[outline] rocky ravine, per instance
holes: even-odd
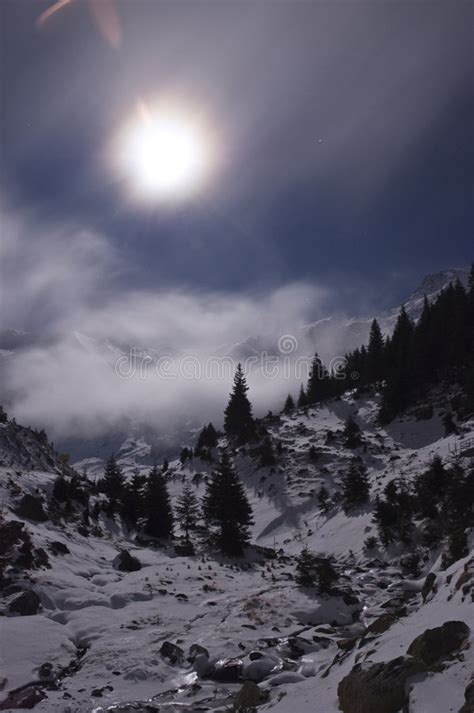
[[[357,412],[367,444],[362,454],[370,468],[374,494],[393,474],[393,455],[397,454],[397,465],[408,479],[437,452],[445,456],[450,451],[450,440],[439,436],[437,414],[428,422],[402,420],[385,432],[373,425],[371,402],[356,402],[349,397],[337,404],[275,421],[272,428],[286,446],[282,472],[259,468],[249,455],[239,454],[236,461],[255,510],[254,547],[243,562],[231,561],[205,550],[192,557],[178,557],[174,548],[154,548],[138,544],[134,535],[103,516],[85,532],[75,514],[58,513],[49,501],[56,469],[18,465],[12,456],[0,470],[2,586],[0,628],[0,711],[34,707],[39,712],[83,713],[90,711],[271,711],[278,713],[396,713],[402,710],[411,713],[467,713],[473,710],[471,680],[474,565],[472,553],[442,572],[437,552],[421,565],[417,576],[408,573],[402,550],[365,552],[363,542],[372,532],[370,509],[362,509],[347,517],[339,508],[322,517],[310,492],[321,482],[336,485],[339,471],[347,456],[336,439],[326,446],[325,458],[316,466],[308,464],[306,453],[309,443],[324,444],[327,429],[337,430],[348,411]],[[294,585],[294,558],[304,544],[324,554],[335,554],[340,578],[328,596],[318,596]],[[200,493],[207,464],[197,463],[185,468],[174,462],[170,487],[174,495],[191,479]]]

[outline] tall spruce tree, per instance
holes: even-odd
[[[293,398],[290,393],[288,395],[285,402],[283,410],[284,413],[291,413],[295,408],[295,404]]]
[[[209,423],[206,427],[205,425],[199,435],[195,451],[198,456],[204,449],[215,448],[218,443],[218,434],[212,423]]]
[[[172,537],[173,533],[174,518],[165,477],[155,464],[148,476],[145,488],[144,509],[145,522],[144,523],[144,533],[152,537],[163,539],[168,539]]]
[[[305,407],[308,403],[306,393],[303,384],[301,384],[297,404],[299,408]]]
[[[121,501],[121,514],[128,526],[136,528],[143,514],[144,500],[144,490],[146,482],[146,477],[137,472],[135,472],[130,481],[124,484]]]
[[[196,531],[200,515],[200,507],[196,496],[189,485],[186,485],[178,499],[175,508],[176,518],[184,534],[184,539],[186,544],[191,544],[190,534]]]
[[[391,421],[397,413],[407,406],[410,400],[414,383],[413,362],[413,348],[414,326],[404,307],[402,307],[397,320],[391,340],[387,344],[386,354],[387,358],[387,380],[383,391],[380,418],[383,423]]]
[[[345,421],[343,436],[344,440],[344,445],[348,448],[354,449],[360,446],[362,442],[361,430],[357,423],[351,415]]]
[[[118,505],[121,501],[124,489],[125,479],[121,469],[114,455],[111,455],[107,461],[104,470],[104,475],[100,483],[100,487],[102,491],[107,496],[108,502],[108,511],[110,515],[117,511]]]
[[[419,384],[429,381],[433,378],[435,366],[433,349],[434,349],[433,339],[434,333],[433,314],[432,307],[425,294],[424,299],[423,308],[415,330],[414,357],[413,366],[416,380]]]
[[[307,403],[312,404],[322,401],[328,397],[330,392],[330,376],[319,355],[316,352],[313,358],[306,391]]]
[[[234,378],[233,387],[228,404],[225,410],[224,429],[228,436],[235,436],[242,443],[249,441],[253,437],[255,430],[255,425],[252,413],[252,408],[249,400],[247,396],[248,388],[241,364],[239,362]]]
[[[439,456],[435,456],[426,470],[415,478],[414,487],[415,496],[417,501],[417,511],[424,517],[437,520],[440,514],[440,506],[445,496],[449,481],[449,474]]]
[[[353,458],[348,469],[344,475],[342,483],[343,489],[343,501],[345,509],[350,509],[351,507],[361,505],[367,502],[369,498],[370,487],[366,467],[360,458]]]
[[[228,454],[224,451],[215,470],[208,482],[206,491],[203,501],[203,512],[206,525],[214,542],[225,554],[238,556],[242,555],[244,546],[249,542],[249,529],[253,522],[252,517],[252,511],[243,486],[239,479]]]
[[[316,592],[320,594],[326,594],[330,592],[332,587],[338,578],[338,574],[333,565],[332,560],[326,557],[317,556],[305,547],[301,552],[296,561],[295,582],[302,587],[314,587]]]
[[[367,349],[367,373],[366,378],[371,383],[378,382],[382,379],[384,371],[384,356],[385,344],[381,329],[376,319],[374,319],[371,326],[368,346]]]

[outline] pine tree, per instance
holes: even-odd
[[[442,559],[442,568],[445,569],[455,562],[469,554],[468,542],[466,532],[463,528],[458,528],[454,527],[449,531],[446,550],[443,552]]]
[[[320,488],[317,494],[318,503],[322,513],[327,514],[330,508],[330,499],[329,492],[323,484]]]
[[[301,552],[297,559],[295,578],[296,583],[302,587],[314,587],[317,593],[322,594],[326,594],[330,592],[332,586],[339,577],[330,559],[325,557],[318,556],[311,552],[305,547]]]
[[[383,424],[390,421],[404,408],[409,404],[412,393],[414,376],[413,371],[413,364],[414,326],[404,307],[402,307],[397,320],[391,340],[387,344],[386,350],[387,368],[387,375],[386,384],[383,390],[380,417]]]
[[[439,456],[435,456],[426,471],[416,477],[414,485],[415,494],[417,501],[417,511],[424,517],[432,519],[438,519],[440,505],[445,495],[448,484],[448,473],[443,464],[442,460]]]
[[[183,490],[181,496],[177,499],[177,503],[175,509],[176,518],[184,534],[184,538],[187,545],[191,544],[190,533],[195,532],[200,516],[200,510],[198,501],[194,493],[189,485],[186,485]]]
[[[370,489],[366,467],[360,458],[353,458],[349,468],[345,474],[342,481],[343,491],[343,502],[346,509],[355,506],[362,505],[368,501]]]
[[[322,361],[317,353],[314,354],[306,392],[307,403],[310,404],[321,402],[328,397],[330,388],[330,377],[328,372]]]
[[[0,405],[0,423],[2,424],[6,424],[8,421],[8,417],[7,413],[4,409],[2,405]]]
[[[397,519],[396,505],[388,500],[385,500],[377,496],[375,503],[373,519],[377,527],[379,537],[383,545],[387,546],[396,539],[395,531]]]
[[[211,534],[212,539],[225,554],[234,555],[242,555],[244,546],[249,542],[249,528],[253,522],[251,507],[246,496],[244,488],[237,475],[228,454],[224,451],[221,456],[217,467],[207,484],[207,488],[203,501],[203,511],[206,524]]]
[[[206,445],[210,448],[217,448],[219,435],[217,431],[211,421],[207,427],[207,435],[206,437],[207,441]]]
[[[210,450],[218,446],[218,434],[212,423],[210,423],[206,426],[204,426],[198,438],[195,450],[195,456],[209,459],[211,455]]]
[[[305,547],[301,552],[297,559],[295,578],[295,582],[302,587],[313,587],[316,583],[316,556]]]
[[[122,497],[121,514],[128,526],[136,528],[143,515],[144,509],[144,490],[147,478],[136,471],[128,483],[126,483],[123,489]]]
[[[474,263],[472,263],[471,266],[469,275],[468,280],[468,286],[469,294],[473,299],[474,297]]]
[[[254,434],[255,428],[250,401],[247,396],[248,388],[244,374],[240,363],[239,362],[234,378],[233,389],[227,406],[225,412],[224,429],[228,436],[236,436],[239,442],[243,443],[251,439]]]
[[[272,442],[269,436],[265,436],[262,441],[261,445],[258,449],[259,461],[259,467],[270,467],[276,464],[276,459]]]
[[[104,475],[100,483],[101,490],[108,497],[108,513],[113,514],[117,509],[118,504],[121,500],[123,492],[125,481],[122,471],[114,455],[111,455],[107,460],[104,471]]]
[[[59,474],[55,480],[53,485],[52,496],[56,501],[61,502],[65,502],[69,497],[69,485],[64,475],[65,474]]]
[[[459,463],[455,463],[449,470],[445,492],[445,496],[442,505],[442,513],[449,530],[463,529],[474,527],[474,466],[467,473]]]
[[[148,476],[145,488],[144,509],[145,522],[144,527],[144,533],[152,537],[164,539],[172,538],[173,532],[174,518],[169,495],[165,479],[163,474],[155,465],[150,472]]]
[[[382,544],[386,546],[392,542],[398,540],[406,544],[410,542],[413,526],[413,519],[416,501],[411,493],[403,481],[392,480],[384,487],[384,498],[377,497],[374,510],[374,521],[377,526],[380,539]]]
[[[192,460],[194,456],[193,449],[187,447],[183,447],[180,454],[180,461],[183,466],[188,460]]]
[[[292,412],[295,408],[295,404],[293,398],[289,393],[284,404],[283,412],[287,414]]]
[[[301,384],[297,404],[299,409],[300,408],[305,407],[308,403],[307,397],[304,388],[303,384]]]
[[[424,299],[423,308],[415,330],[413,366],[416,382],[420,384],[431,381],[435,372],[434,353],[435,355],[433,342],[434,334],[434,323],[432,306],[425,294]]]
[[[361,432],[360,428],[352,416],[350,416],[346,419],[345,423],[343,435],[344,441],[344,445],[348,448],[353,449],[358,447],[362,444]]]
[[[442,422],[445,430],[445,436],[447,436],[458,433],[458,429],[451,412],[446,412],[442,418]]]
[[[367,380],[371,383],[380,381],[384,372],[384,355],[385,345],[383,336],[379,325],[376,319],[374,319],[371,326],[369,341],[367,349]]]

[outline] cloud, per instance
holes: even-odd
[[[4,206],[0,210],[0,222],[2,237],[0,244],[1,279],[0,284],[0,324],[4,328],[10,327],[36,331],[38,328],[52,331],[64,322],[64,316],[73,314],[80,308],[85,309],[113,285],[121,270],[120,262],[111,245],[102,235],[74,224],[37,224],[34,215],[23,210],[20,217]]]
[[[145,422],[160,430],[173,428],[185,419],[198,424],[210,418],[220,422],[237,360],[267,347],[272,354],[278,351],[277,338],[290,330],[296,330],[323,311],[329,292],[321,287],[299,283],[289,284],[273,290],[256,290],[252,293],[211,292],[171,289],[157,291],[129,289],[119,281],[124,269],[105,237],[73,225],[44,227],[41,231],[35,230],[33,216],[21,219],[4,210],[3,224],[5,237],[0,256],[5,275],[2,285],[2,325],[33,330],[41,323],[43,331],[36,342],[2,359],[11,402],[10,411],[22,422],[46,427],[54,438],[97,435],[133,422]],[[249,379],[257,412],[275,407],[296,381],[293,374],[269,377],[255,364]],[[162,367],[163,357],[170,361]]]

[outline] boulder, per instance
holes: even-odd
[[[420,661],[411,657],[401,656],[387,662],[368,665],[358,663],[340,682],[338,688],[339,707],[345,713],[398,713],[408,700],[406,689],[407,680],[412,676],[426,671],[425,665]]]
[[[166,640],[162,645],[160,649],[160,653],[162,656],[170,661],[170,663],[175,664],[178,662],[183,661],[184,657],[184,652],[182,648],[177,645],[172,643]]]
[[[444,660],[459,649],[465,640],[468,638],[470,631],[469,627],[463,621],[447,621],[442,626],[431,629],[428,629],[422,634],[415,638],[410,645],[407,651],[408,654],[422,661],[429,667],[440,661]]]
[[[9,605],[8,609],[10,613],[17,614],[21,616],[28,616],[37,614],[41,603],[38,595],[32,590],[24,592],[12,600]]]
[[[63,543],[59,541],[53,541],[49,544],[49,548],[51,552],[55,555],[61,554],[62,555],[70,554],[70,551],[68,547]]]
[[[53,664],[49,662],[45,662],[39,667],[38,672],[38,678],[45,680],[50,681],[54,680],[54,673]]]
[[[245,681],[242,687],[235,697],[233,708],[233,712],[238,713],[251,710],[267,700],[268,696],[262,691],[257,684],[252,681]]]
[[[201,679],[210,676],[214,668],[214,662],[209,659],[208,655],[204,654],[198,654],[195,658],[193,664],[193,669]]]
[[[303,661],[297,672],[298,673],[306,678],[313,677],[316,675],[316,667],[313,661]]]
[[[459,713],[474,713],[474,676],[466,687],[464,697],[465,697],[465,701],[463,705],[459,711]]]
[[[429,595],[434,589],[434,585],[436,578],[436,573],[430,572],[427,576],[424,583],[421,592],[422,598],[423,604]]]
[[[32,709],[47,696],[46,692],[42,690],[40,684],[31,683],[9,692],[7,698],[0,702],[0,711],[6,711],[14,709]]]
[[[12,547],[19,544],[24,537],[24,531],[25,523],[20,521],[12,520],[5,522],[0,522],[0,556],[2,557],[8,554]]]
[[[385,613],[380,616],[373,621],[371,623],[367,628],[367,633],[374,634],[381,634],[388,630],[397,619],[396,615],[389,613]]]
[[[229,683],[236,683],[242,681],[243,663],[242,659],[221,659],[216,661],[211,672],[210,676],[214,681]]]
[[[260,659],[264,657],[264,654],[259,651],[255,650],[250,652],[249,652],[248,656],[251,661],[254,661]]]
[[[358,640],[358,639],[354,637],[352,638],[347,638],[336,640],[336,644],[339,649],[343,651],[349,651],[353,649],[356,644]]]
[[[244,665],[242,673],[243,678],[257,683],[263,680],[271,674],[275,674],[282,669],[283,665],[282,661],[279,658],[269,655],[250,662]]]
[[[288,638],[288,646],[289,652],[292,657],[300,657],[304,655],[318,650],[319,648],[317,643],[304,638],[304,637],[295,635]]]
[[[127,550],[123,549],[114,559],[113,562],[113,566],[116,570],[127,572],[132,572],[140,570],[142,565],[138,559],[130,554]]]
[[[18,516],[24,518],[38,522],[44,522],[49,519],[43,508],[43,502],[41,498],[30,494],[24,494],[15,511]]]
[[[207,649],[199,644],[195,644],[190,645],[188,660],[193,661],[195,660],[198,655],[204,655],[209,658],[209,653]]]

